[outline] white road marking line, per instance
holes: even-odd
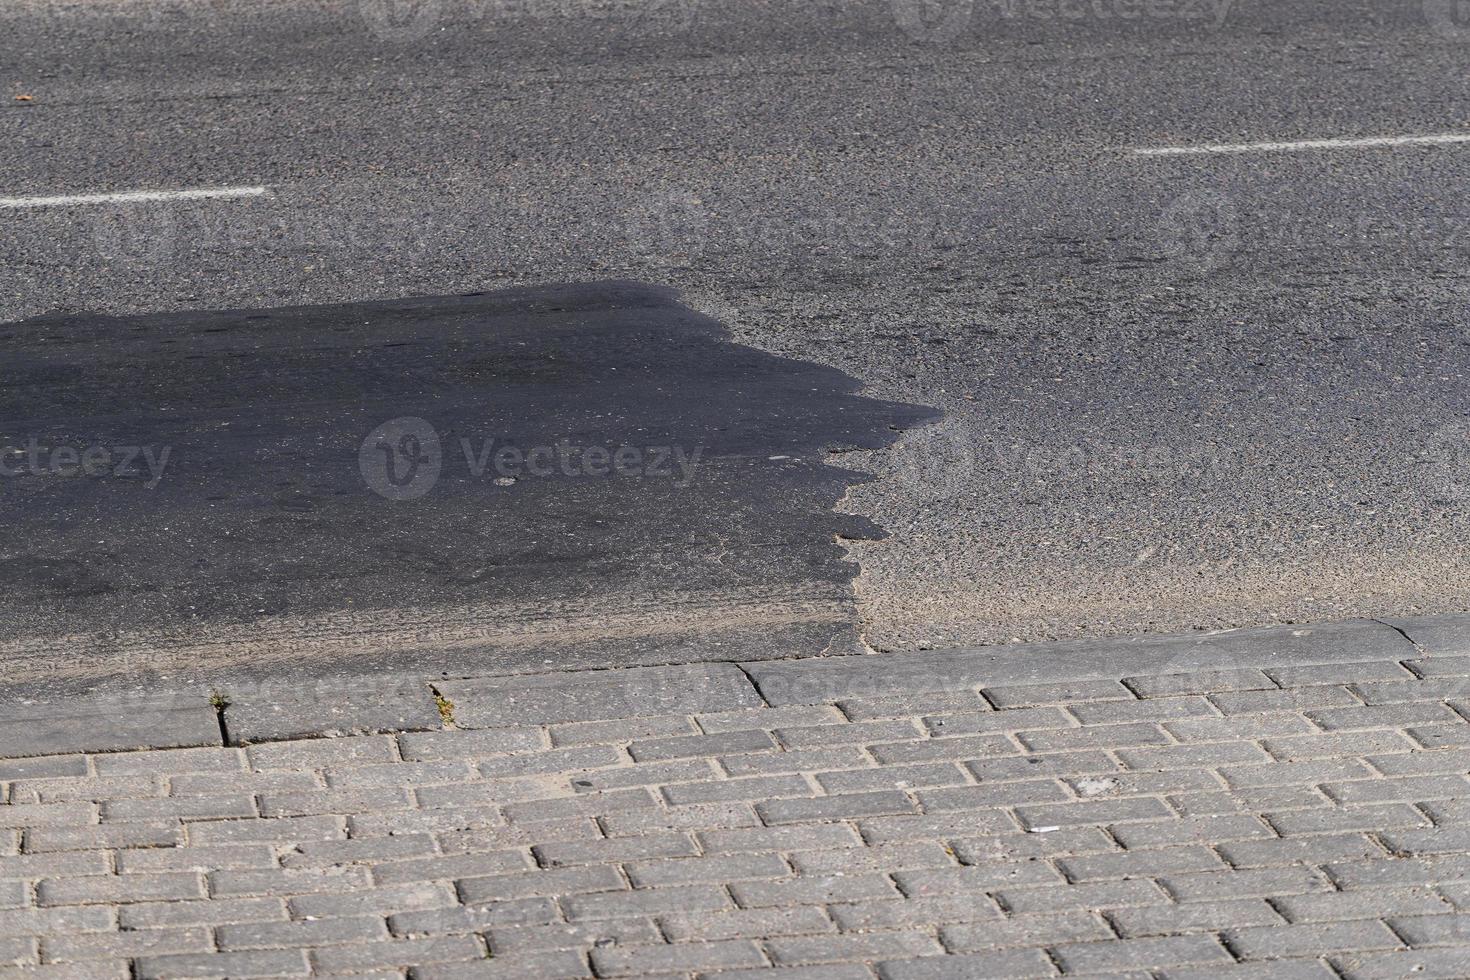
[[[142,191],[73,195],[0,198],[0,209],[82,206],[108,204],[225,198],[243,198],[264,196],[270,193],[269,188],[262,186],[207,188],[166,191]]]
[[[1470,133],[1444,133],[1440,134],[1353,138],[1338,138],[1295,141],[1228,144],[1206,144],[1194,146],[1175,146],[1132,148],[1129,153],[1138,156],[1168,156],[1214,154],[1235,154],[1257,152],[1272,152],[1431,145],[1470,143]]]

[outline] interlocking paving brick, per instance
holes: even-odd
[[[1237,957],[1247,960],[1271,960],[1298,957],[1324,956],[1347,949],[1366,950],[1399,948],[1402,944],[1398,936],[1382,923],[1374,920],[1349,920],[1340,922],[1307,924],[1286,926],[1274,925],[1258,928],[1233,928],[1226,931],[1223,938]]]
[[[1141,698],[1156,698],[1183,695],[1200,695],[1219,692],[1276,688],[1276,684],[1266,673],[1254,668],[1244,668],[1124,678],[1123,683]]]
[[[880,980],[962,980],[966,978],[985,977],[1027,978],[1056,976],[1056,971],[1050,959],[1041,950],[1009,950],[997,952],[922,958],[902,961],[884,961],[877,966]]]
[[[477,728],[98,754],[53,754],[0,762],[0,968],[28,963],[37,977],[307,975],[311,971],[398,979],[772,974],[792,979],[1100,975],[1155,978],[1459,975],[1470,927],[1470,705],[1459,706],[1462,682],[1438,657],[1427,681],[1398,665],[1410,649],[1395,633],[1380,664],[1364,646],[1151,674],[1132,666],[1127,684],[1105,677],[1046,684],[1040,669],[981,653],[1003,677],[1029,677],[988,687],[973,670],[947,691],[856,689],[829,665],[810,675],[846,699],[764,707],[740,668],[594,671],[624,702],[609,714],[594,702],[596,678],[462,682],[484,700],[455,705]],[[632,705],[636,671],[668,684]],[[706,679],[735,697],[707,697]]]
[[[957,954],[998,948],[1034,946],[1039,947],[1070,943],[1114,939],[1114,934],[1103,919],[1090,911],[1076,910],[1059,914],[1027,914],[1011,916],[998,921],[980,920],[979,916],[937,916],[938,920],[947,923],[941,926],[940,935],[946,947]]]
[[[1115,909],[1109,912],[1108,917],[1121,935],[1131,938],[1198,932],[1220,932],[1226,929],[1282,925],[1284,920],[1265,899],[1253,898],[1150,907]]]
[[[605,947],[593,949],[591,957],[598,976],[609,977],[646,975],[663,972],[672,973],[710,972],[725,969],[762,966],[767,962],[757,945],[747,940],[728,940],[651,946]]]
[[[672,942],[713,941],[732,939],[760,939],[773,936],[794,936],[832,933],[837,928],[820,908],[812,906],[746,908],[700,913],[673,913],[660,916],[658,920],[663,932]]]
[[[1051,953],[1067,973],[1112,972],[1128,969],[1150,970],[1163,966],[1178,966],[1204,963],[1233,962],[1231,955],[1213,936],[1200,935],[1130,939],[1058,946]]]

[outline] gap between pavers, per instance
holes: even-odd
[[[1356,620],[1307,626],[1279,626],[1173,636],[1112,638],[949,650],[737,663],[709,663],[448,680],[322,681],[306,692],[267,685],[244,691],[137,698],[77,699],[52,704],[17,704],[0,717],[0,758],[253,743],[286,739],[440,729],[449,724],[485,728],[614,719],[644,715],[705,713],[752,707],[827,703],[849,698],[1014,685],[1047,684],[1209,670],[1412,659],[1470,653],[1470,614],[1389,621]]]

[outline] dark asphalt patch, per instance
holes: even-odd
[[[719,324],[678,304],[672,291],[628,282],[365,304],[124,317],[57,315],[0,327],[6,357],[0,365],[0,512],[8,535],[0,550],[0,659],[12,691],[214,683],[222,678],[291,679],[361,672],[479,673],[707,659],[750,659],[851,648],[851,565],[836,538],[878,535],[871,523],[832,511],[857,474],[826,462],[833,451],[882,447],[933,411],[856,396],[858,382],[836,370],[736,346]]]

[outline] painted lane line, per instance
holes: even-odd
[[[142,191],[73,195],[0,198],[0,209],[83,206],[109,204],[228,198],[244,198],[265,196],[270,193],[269,188],[262,186],[207,188],[166,191]]]
[[[1384,147],[1441,145],[1470,143],[1470,133],[1444,133],[1439,134],[1352,138],[1340,138],[1279,142],[1267,142],[1228,144],[1207,144],[1192,146],[1173,146],[1134,148],[1129,151],[1134,156],[1167,156],[1217,154],[1236,154],[1258,152],[1283,152]]]

